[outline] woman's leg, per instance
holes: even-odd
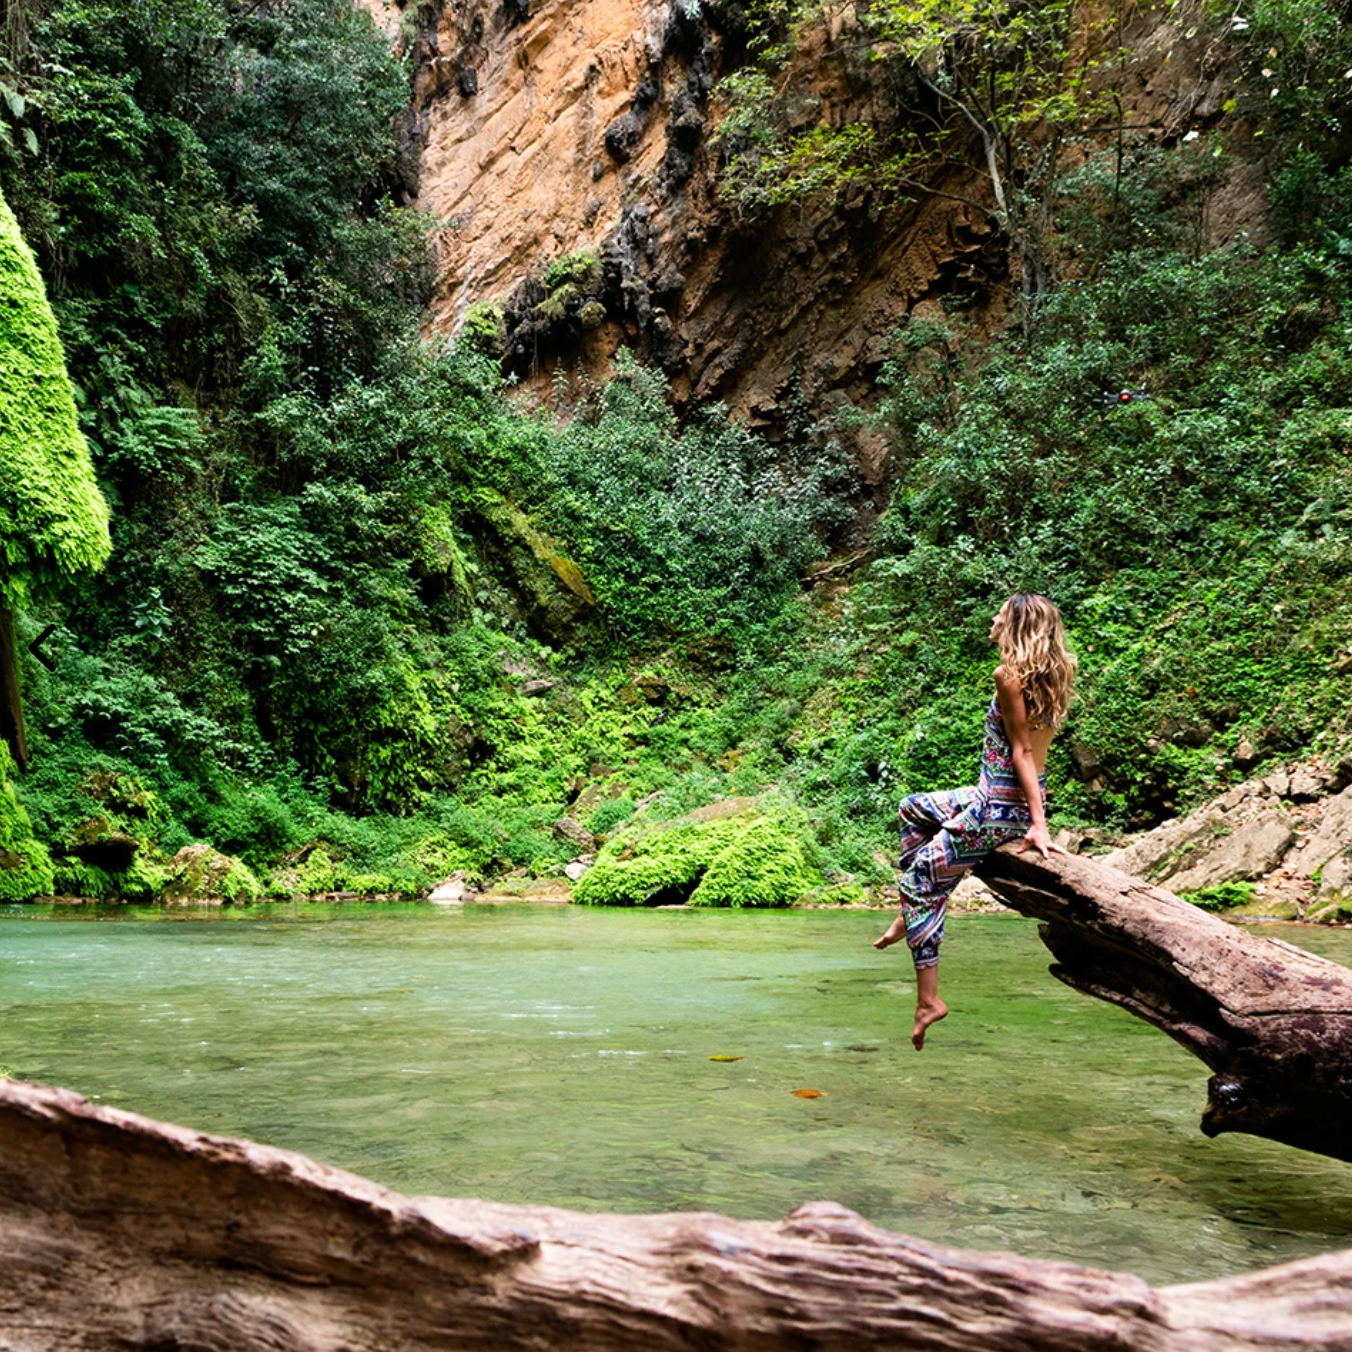
[[[901,903],[899,914],[887,931],[874,942],[875,947],[882,950],[900,941],[916,923],[916,908],[925,909],[922,902],[914,899],[925,897],[931,885],[932,870],[924,863],[928,851],[940,834],[943,824],[957,816],[970,802],[973,792],[971,787],[932,793],[918,793],[903,799],[899,807],[900,837],[899,880]],[[939,918],[941,936],[942,914]]]
[[[947,1007],[938,995],[938,964],[937,958],[933,965],[916,968],[917,990],[917,999],[912,1041],[916,1050],[923,1050],[926,1031],[934,1023],[944,1018],[948,1012]]]

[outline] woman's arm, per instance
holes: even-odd
[[[1018,780],[1024,792],[1032,823],[1020,847],[1021,853],[1031,845],[1045,858],[1053,852],[1066,853],[1063,849],[1051,842],[1046,823],[1024,696],[1018,683],[1001,667],[995,671],[996,690]]]

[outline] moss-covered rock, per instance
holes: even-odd
[[[339,890],[343,880],[341,870],[323,847],[311,851],[297,871],[300,892],[308,894],[318,894]]]
[[[56,861],[55,891],[64,895],[76,895],[110,901],[155,901],[169,877],[151,834],[163,818],[163,809],[156,796],[134,776],[122,770],[97,769],[84,775],[78,784],[78,801],[88,804],[89,815],[70,824],[51,845]]]
[[[10,778],[14,772],[14,765],[7,747],[0,739],[0,902],[26,901],[55,891],[53,864],[46,846],[34,836],[31,819],[16,797]]]
[[[486,490],[478,498],[476,510],[489,535],[488,544],[500,556],[514,582],[523,613],[522,617],[548,634],[571,634],[597,601],[576,562],[564,552],[559,542],[537,528],[521,508],[497,494]]]
[[[425,508],[419,520],[414,543],[414,569],[434,593],[451,593],[463,603],[468,603],[472,595],[470,580],[471,563],[467,559],[457,538],[455,516],[447,504],[434,504]]]
[[[87,862],[75,856],[59,859],[55,863],[54,891],[59,894],[84,897],[109,902],[151,902],[159,899],[170,875],[166,866],[142,855],[136,855],[125,869],[111,870]]]
[[[789,905],[800,897],[815,881],[808,868],[798,841],[771,818],[758,817],[747,820],[736,818],[726,824],[733,828],[726,844],[711,861],[690,898],[691,905],[748,907]]]
[[[167,878],[161,894],[164,901],[171,904],[200,904],[220,901],[238,905],[252,903],[262,897],[263,889],[255,875],[242,861],[219,852],[204,843],[181,848],[168,863],[166,870]]]
[[[22,600],[24,585],[55,585],[71,575],[101,567],[110,552],[108,508],[97,486],[87,446],[78,424],[74,398],[55,321],[37,265],[4,198],[0,194],[0,605],[11,606]]]
[[[688,902],[693,905],[750,907],[790,905],[818,881],[809,869],[798,840],[772,817],[745,812],[728,818],[695,820],[687,818],[655,827],[645,824],[622,834],[601,850],[594,865],[579,881],[573,893],[576,902],[598,905],[654,905]]]

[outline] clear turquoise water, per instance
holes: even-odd
[[[1053,981],[1033,924],[1011,915],[952,919],[942,981],[952,1012],[919,1055],[908,1044],[913,995],[906,955],[870,949],[884,921],[869,912],[741,913],[475,907],[284,908],[243,912],[103,914],[0,907],[0,1061],[25,1078],[53,1083],[156,1117],[303,1151],[402,1190],[617,1211],[707,1208],[742,1217],[778,1217],[805,1199],[834,1198],[884,1226],[948,1243],[1130,1269],[1157,1283],[1214,1277],[1352,1244],[1352,1167],[1242,1136],[1209,1141],[1197,1130],[1207,1072],[1159,1032]],[[1352,965],[1352,932],[1281,928],[1282,938]]]

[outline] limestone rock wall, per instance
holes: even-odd
[[[773,432],[783,428],[787,400],[801,397],[815,412],[869,399],[890,331],[907,311],[923,312],[949,293],[960,292],[979,332],[1001,321],[1009,306],[1010,247],[978,206],[991,195],[978,169],[952,168],[932,185],[943,193],[886,208],[865,192],[843,202],[784,208],[751,222],[742,222],[716,189],[712,87],[745,59],[745,16],[736,0],[361,0],[413,62],[413,89],[406,137],[418,205],[436,216],[440,282],[428,319],[431,331],[456,334],[476,301],[504,304],[508,363],[528,385],[545,391],[557,366],[602,377],[622,344],[667,371],[678,401],[723,399],[735,417]],[[1224,50],[1161,10],[1128,11],[1124,38],[1132,59],[1112,75],[1127,123],[1170,145],[1224,117]],[[825,123],[890,122],[900,102],[884,68],[852,41],[853,12],[848,3],[802,39],[786,76]],[[1262,238],[1262,162],[1240,154],[1197,225],[1213,245],[1240,231]],[[562,314],[541,280],[549,263],[580,252],[595,255],[583,321]],[[886,481],[886,447],[864,436],[854,447],[866,484]]]
[[[741,59],[744,18],[733,0],[693,5],[684,0],[464,0],[400,7],[396,0],[361,0],[415,63],[408,140],[420,155],[417,204],[436,216],[440,284],[428,317],[431,331],[456,334],[478,301],[506,302],[509,365],[544,388],[558,363],[600,376],[622,344],[668,371],[677,401],[723,399],[735,416],[771,430],[782,422],[784,398],[800,392],[818,410],[864,394],[884,355],[886,335],[904,312],[957,287],[968,287],[983,306],[999,307],[1003,260],[983,212],[942,196],[883,213],[862,193],[857,200],[740,223],[717,194],[709,137],[715,118],[709,95],[718,76]],[[872,70],[825,30],[805,43],[796,66],[835,123],[866,117],[879,96]],[[552,333],[530,317],[546,294],[537,283],[550,262],[579,251],[596,255],[603,271],[595,281],[605,318]],[[864,445],[860,455],[866,479],[883,475],[882,448]],[[963,196],[973,185],[955,180],[946,185]]]

